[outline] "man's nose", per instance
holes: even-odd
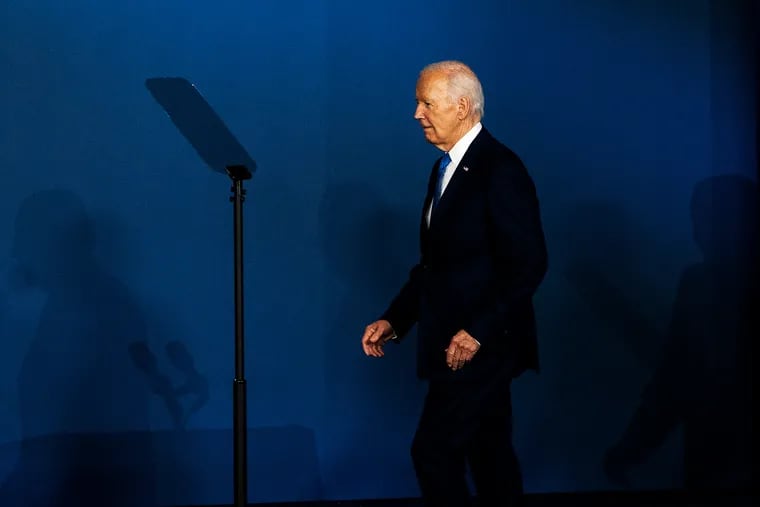
[[[423,118],[422,107],[421,105],[418,105],[415,110],[414,117],[417,120],[419,120]]]

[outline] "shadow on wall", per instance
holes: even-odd
[[[528,489],[535,491],[572,491],[579,487],[605,489],[610,483],[599,465],[609,441],[616,436],[612,421],[628,408],[646,374],[654,368],[656,352],[663,343],[661,320],[669,311],[669,300],[659,294],[659,280],[646,276],[641,264],[641,258],[658,258],[659,252],[650,232],[622,203],[593,195],[559,201],[547,218],[547,239],[554,266],[537,303],[542,372],[530,384],[516,386],[516,402],[524,405],[525,415],[516,419],[516,432],[524,435],[516,444]],[[668,487],[669,476],[656,474],[659,487]]]
[[[153,394],[161,399],[171,419],[175,429],[181,429],[185,428],[190,417],[202,408],[209,400],[209,387],[207,379],[196,369],[195,362],[185,345],[177,341],[172,341],[167,344],[165,348],[166,355],[175,370],[183,376],[183,380],[178,386],[173,382],[170,374],[162,370],[158,359],[146,342],[135,342],[129,345],[129,351],[134,364],[145,376]],[[183,397],[189,397],[190,401],[185,404],[181,401]]]
[[[329,411],[326,415],[324,438],[330,451],[324,464],[327,492],[332,496],[353,497],[382,496],[387,489],[377,477],[364,472],[368,467],[382,466],[386,480],[406,484],[408,495],[417,495],[408,449],[422,396],[422,384],[416,382],[414,336],[398,348],[390,344],[387,356],[381,360],[365,357],[360,342],[364,327],[379,316],[402,285],[417,253],[416,223],[411,223],[384,199],[370,182],[333,177],[326,187],[320,209],[322,248],[329,288],[325,293],[324,308],[327,324],[323,340],[325,351],[326,398],[330,400]],[[377,426],[366,422],[383,420],[383,438],[377,438]]]
[[[144,341],[130,344],[130,353],[133,361],[149,383],[153,395],[158,398],[172,421],[173,430],[152,432],[151,437],[153,453],[151,459],[156,471],[158,503],[162,505],[186,505],[217,504],[224,501],[232,489],[233,433],[229,430],[189,429],[188,420],[206,404],[209,398],[208,380],[197,370],[194,359],[184,344],[173,340],[165,345],[164,355],[158,356]],[[322,498],[323,490],[314,432],[308,428],[293,425],[287,426],[249,428],[247,437],[248,445],[248,468],[249,500],[257,502],[308,501]],[[164,370],[162,356],[166,357],[172,368]],[[180,381],[173,380],[179,375]]]
[[[320,214],[324,257],[331,287],[327,295],[328,337],[325,341],[327,366],[326,370],[328,388],[342,392],[340,402],[352,402],[354,395],[364,397],[363,385],[374,387],[391,379],[383,377],[382,367],[374,369],[383,363],[365,358],[359,341],[365,327],[382,312],[404,280],[410,266],[405,252],[416,252],[416,245],[406,248],[409,240],[405,237],[402,218],[367,185],[359,182],[330,182],[324,194]],[[414,362],[408,364],[410,374],[414,377]],[[397,370],[399,358],[394,357]]]
[[[36,287],[46,294],[36,331],[23,359],[18,380],[18,396],[22,438],[17,465],[0,490],[0,504],[7,506],[107,506],[155,505],[150,439],[144,429],[148,427],[148,390],[129,359],[129,342],[144,339],[146,332],[141,312],[127,287],[100,267],[93,256],[95,237],[91,221],[79,197],[70,191],[57,189],[38,192],[24,199],[16,218],[12,252],[20,278],[27,287]],[[5,446],[7,452],[16,452],[18,444]]]
[[[94,256],[96,240],[92,221],[78,195],[66,190],[45,190],[25,198],[17,214],[12,252],[17,267],[15,275],[24,287],[38,287],[46,296],[35,334],[23,358],[18,381],[22,441],[0,445],[0,461],[9,461],[18,456],[15,467],[0,488],[0,504],[4,507],[101,507],[143,507],[223,502],[232,491],[232,430],[186,430],[187,422],[209,399],[209,386],[186,345],[177,341],[167,342],[163,355],[156,354],[150,347],[143,314],[127,286],[104,270]],[[317,499],[323,495],[313,430],[297,427],[249,429],[249,479],[252,501],[270,501]],[[173,429],[159,432],[148,431],[150,398],[157,397],[172,419]],[[164,369],[164,356],[173,369]]]
[[[160,431],[152,434],[154,450],[153,465],[159,472],[160,484],[157,485],[159,505],[223,505],[232,503],[233,485],[233,435],[230,429],[200,429],[181,431]],[[248,428],[248,501],[256,503],[293,502],[319,500],[324,496],[314,433],[311,429],[294,425]]]
[[[691,206],[694,238],[702,254],[702,261],[685,269],[681,277],[661,360],[621,438],[607,453],[604,466],[611,479],[622,485],[629,485],[627,474],[636,464],[642,464],[678,425],[684,429],[684,487],[692,490],[749,488],[752,483],[751,440],[752,424],[751,397],[752,341],[757,339],[758,254],[758,187],[753,181],[739,175],[724,175],[703,180],[694,187]]]
[[[639,242],[647,235],[617,206],[607,201],[583,201],[573,206],[567,216],[567,224],[564,228],[567,261],[561,272],[581,297],[594,311],[597,318],[612,329],[634,356],[639,364],[651,370],[656,360],[653,353],[664,341],[652,316],[643,312],[640,303],[642,298],[650,298],[655,289],[644,286],[636,266],[641,262],[638,255],[643,246]],[[639,287],[633,287],[634,280],[638,282]]]

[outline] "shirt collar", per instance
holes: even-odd
[[[451,159],[451,167],[457,167],[469,147],[475,138],[480,132],[482,130],[482,126],[481,122],[477,122],[451,149],[448,153]]]

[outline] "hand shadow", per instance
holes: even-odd
[[[178,341],[171,341],[165,347],[167,357],[174,368],[184,376],[183,381],[176,386],[168,375],[161,370],[158,359],[145,342],[134,342],[129,346],[130,355],[134,364],[146,377],[153,393],[162,400],[170,416],[175,429],[184,429],[192,415],[199,411],[209,401],[209,388],[207,379],[197,371],[192,357],[185,345]],[[185,407],[181,401],[182,397],[191,397],[190,403]]]

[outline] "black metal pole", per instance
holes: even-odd
[[[234,294],[235,316],[235,376],[233,382],[233,421],[234,507],[247,507],[247,427],[246,388],[244,365],[244,310],[243,287],[243,225],[242,206],[245,199],[245,191],[242,185],[242,181],[251,177],[250,172],[243,166],[228,166],[227,171],[233,182],[231,190],[233,194],[230,199],[233,204],[234,256]]]

